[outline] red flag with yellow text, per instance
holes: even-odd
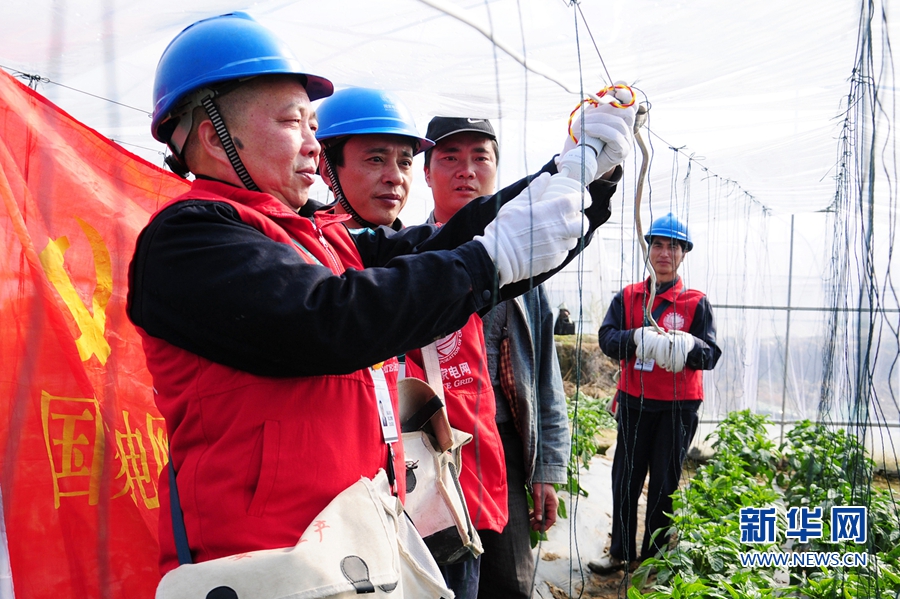
[[[152,598],[159,578],[157,563],[158,477],[167,461],[167,438],[164,423],[154,405],[151,384],[138,335],[126,317],[127,271],[137,235],[157,208],[187,189],[187,183],[135,156],[75,120],[34,91],[0,71],[0,375],[0,489],[15,599]]]

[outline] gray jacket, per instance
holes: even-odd
[[[553,332],[554,321],[547,297],[542,287],[538,287],[507,302],[507,330],[510,341],[510,359],[515,376],[518,399],[517,430],[522,431],[524,455],[528,483],[555,483],[564,484],[567,480],[567,467],[570,451],[570,437],[564,392]],[[491,317],[489,312],[484,321]]]

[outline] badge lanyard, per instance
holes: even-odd
[[[388,454],[386,469],[389,484],[395,495],[398,493],[394,465],[394,453],[392,444],[399,440],[390,394],[384,373],[383,362],[369,368],[374,384],[376,403],[384,441],[387,446]]]
[[[385,443],[389,445],[399,440],[398,430],[397,429],[388,386],[381,363],[370,368],[370,372],[374,383],[376,400],[383,436]]]

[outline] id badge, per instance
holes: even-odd
[[[374,382],[377,406],[384,439],[385,443],[390,444],[398,441],[399,437],[395,421],[388,387],[383,370],[380,368],[369,368]]]
[[[655,360],[649,360],[645,362],[641,361],[640,359],[636,359],[634,367],[635,370],[646,372],[649,372],[653,370],[655,364]]]

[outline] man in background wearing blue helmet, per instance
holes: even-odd
[[[320,510],[360,478],[404,467],[402,448],[396,442],[396,393],[390,393],[392,372],[383,372],[380,363],[462,326],[472,313],[488,310],[495,299],[515,296],[572,257],[584,230],[580,206],[568,188],[551,195],[547,180],[524,180],[511,188],[503,206],[482,202],[438,231],[428,226],[352,237],[343,223],[347,216],[316,213],[308,198],[321,150],[311,126],[311,100],[328,96],[334,91],[329,80],[308,73],[281,41],[244,13],[235,13],[198,21],[181,32],[162,53],[154,86],[153,135],[169,146],[179,167],[196,175],[191,190],[160,209],[139,236],[129,275],[128,314],[140,333],[158,407],[166,421],[172,469],[186,532],[186,548],[177,552],[168,476],[160,477],[160,563],[163,574],[188,560],[199,562],[257,550],[293,547]],[[522,221],[532,208],[545,212],[547,227],[523,233]],[[396,480],[396,494],[404,496],[403,477]]]
[[[659,333],[645,316],[645,308],[650,298],[652,279],[627,286],[615,296],[599,330],[599,346],[605,354],[622,362],[615,400],[618,432],[612,472],[613,500],[612,540],[608,554],[587,564],[594,573],[607,574],[628,566],[633,569],[639,562],[654,556],[667,545],[672,509],[671,494],[677,490],[683,462],[698,425],[698,412],[703,396],[703,371],[714,368],[722,352],[716,344],[716,330],[710,305],[702,292],[686,288],[677,273],[686,253],[694,247],[686,227],[671,213],[654,221],[645,238],[649,245],[649,261],[656,277],[656,294],[649,313],[665,333]],[[643,541],[638,554],[636,543],[637,505],[649,470],[649,488]],[[650,539],[658,529],[663,529],[655,539]]]

